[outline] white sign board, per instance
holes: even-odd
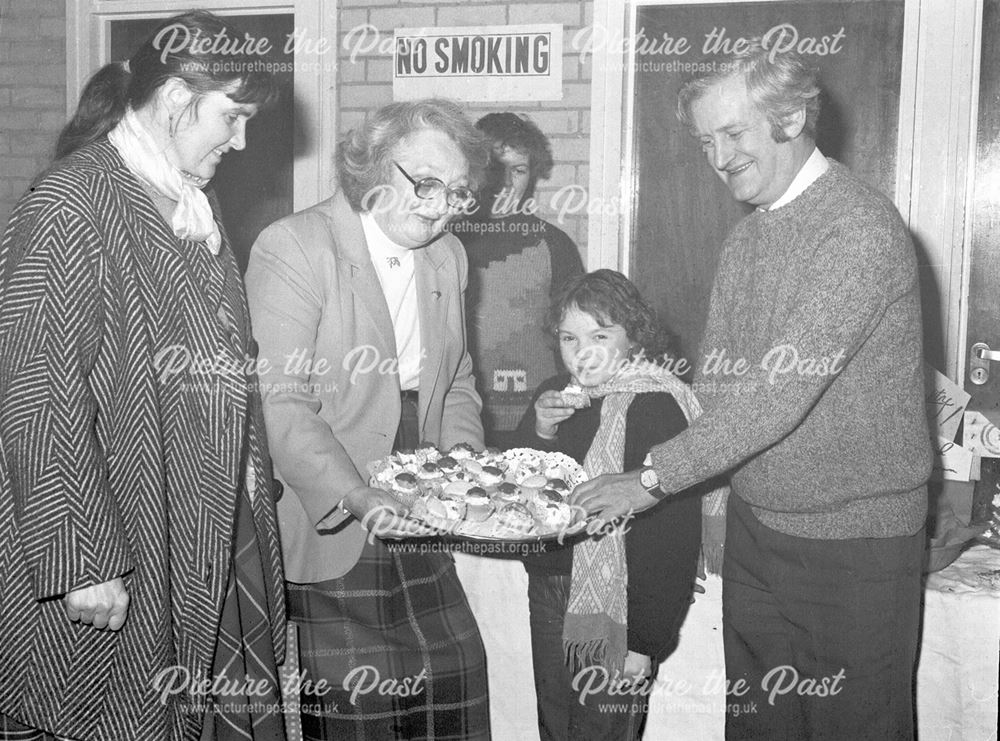
[[[426,97],[441,96],[468,102],[498,102],[562,100],[562,45],[563,29],[561,24],[537,24],[533,25],[396,29],[394,36],[393,73],[393,100],[409,100]]]

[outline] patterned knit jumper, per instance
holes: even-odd
[[[567,278],[583,271],[577,248],[565,233],[536,216],[519,214],[500,219],[462,222],[451,230],[463,241],[468,255],[470,268],[467,302],[468,340],[479,391],[484,403],[483,419],[487,433],[514,431],[539,384],[557,372],[555,344],[544,334],[544,322],[553,290]]]
[[[899,536],[915,533],[924,523],[931,452],[924,408],[920,303],[915,248],[892,202],[833,161],[829,170],[789,204],[772,211],[756,211],[738,223],[724,244],[712,293],[708,320],[694,388],[706,411],[687,431],[651,451],[654,463],[666,491],[680,491],[700,480],[732,469],[732,493],[751,504],[759,521],[773,529],[799,537],[832,539]]]

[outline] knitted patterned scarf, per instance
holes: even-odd
[[[609,534],[595,536],[577,543],[574,548],[569,604],[564,622],[563,643],[568,665],[575,669],[601,664],[614,678],[622,671],[627,649],[627,567],[624,536],[616,526]],[[599,428],[584,460],[584,469],[589,479],[605,473],[621,473],[623,468],[628,409],[636,393],[663,392],[671,394],[689,423],[702,413],[701,407],[690,388],[667,370],[650,362],[641,360],[626,364],[615,376],[603,384],[586,389],[590,397],[604,397]]]

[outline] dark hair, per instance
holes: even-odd
[[[655,310],[644,300],[636,286],[620,272],[607,269],[601,269],[576,276],[562,284],[552,302],[546,319],[545,328],[550,335],[555,335],[567,311],[574,308],[591,315],[602,326],[616,324],[625,328],[628,339],[640,346],[647,359],[662,364],[672,360],[675,354],[672,335],[661,327],[657,319]]]
[[[389,104],[377,110],[360,126],[348,132],[336,149],[336,164],[339,183],[348,202],[355,211],[363,211],[366,197],[377,188],[390,182],[392,176],[394,147],[405,137],[421,129],[436,129],[447,135],[459,148],[469,164],[470,188],[474,189],[487,160],[487,143],[484,136],[474,127],[457,103],[443,98],[429,98]]]
[[[550,176],[553,165],[553,158],[550,143],[545,134],[526,116],[520,116],[511,112],[489,113],[477,121],[476,126],[488,136],[493,144],[494,151],[507,147],[528,155],[531,178],[529,190],[533,187],[538,179],[546,179]]]
[[[782,127],[789,117],[804,108],[806,117],[803,133],[814,140],[820,108],[820,92],[817,69],[807,65],[803,57],[794,51],[781,52],[767,49],[759,39],[754,39],[746,50],[732,55],[712,69],[685,82],[678,94],[677,117],[688,128],[692,128],[691,107],[710,87],[730,77],[741,76],[745,81],[750,98],[769,120],[773,140],[780,143],[789,140]]]
[[[196,42],[213,38],[242,39],[244,34],[230,23],[207,11],[192,11],[165,20],[127,62],[115,62],[105,65],[92,76],[84,88],[75,114],[59,135],[56,147],[56,158],[62,157],[108,133],[123,117],[128,107],[138,109],[150,102],[158,89],[171,78],[181,79],[195,95],[194,105],[202,95],[215,91],[225,92],[233,101],[265,107],[278,99],[278,86],[271,74],[260,70],[249,54],[236,53],[222,45]]]

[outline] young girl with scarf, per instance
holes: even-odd
[[[543,741],[559,739],[636,739],[641,736],[655,669],[674,649],[693,591],[701,537],[700,490],[674,497],[624,522],[605,525],[598,533],[545,544],[544,550],[524,558],[529,577],[529,604],[540,735]],[[702,411],[689,387],[665,367],[668,351],[665,333],[658,327],[654,313],[631,282],[617,271],[599,270],[570,280],[555,299],[547,321],[568,372],[544,381],[519,427],[520,445],[566,453],[582,464],[588,476],[639,469],[650,448],[680,433]],[[583,388],[591,403],[580,410],[569,404],[559,392],[571,382]]]

